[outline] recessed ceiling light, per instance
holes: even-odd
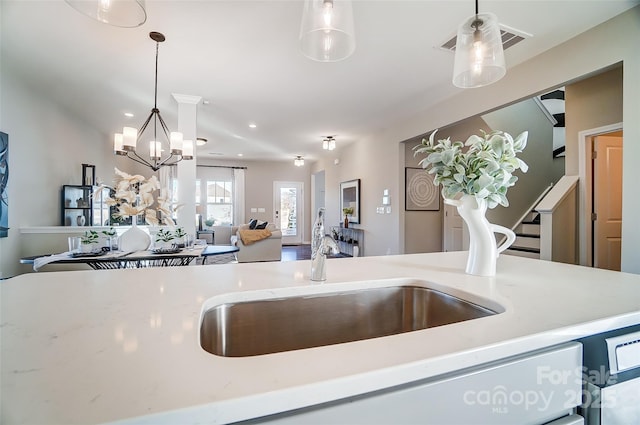
[[[129,112],[125,112],[124,115],[126,117],[130,118],[134,117],[134,114]]]
[[[254,123],[250,123],[249,126],[251,128],[255,128],[258,126]]]
[[[238,153],[237,155],[238,157],[242,157],[244,155],[242,153]]]

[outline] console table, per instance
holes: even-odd
[[[351,256],[364,256],[364,247],[363,243],[364,239],[364,230],[356,228],[345,228],[341,226],[335,226],[331,228],[332,236],[338,244],[341,253]]]

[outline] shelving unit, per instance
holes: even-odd
[[[364,256],[364,247],[363,243],[364,239],[364,230],[355,228],[345,228],[341,226],[333,226],[331,229],[331,235],[335,240],[337,236],[337,242],[341,253],[346,255],[353,256],[355,251],[357,251],[356,256]]]
[[[87,226],[91,226],[93,222],[92,193],[93,186],[77,185],[63,185],[61,192],[61,225],[66,226],[80,227]]]

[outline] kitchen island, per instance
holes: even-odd
[[[321,284],[310,282],[310,261],[216,265],[179,268],[58,272],[22,275],[1,283],[1,422],[6,424],[131,422],[136,423],[229,423],[325,403],[426,379],[575,340],[579,338],[640,323],[640,276],[501,255],[496,278],[465,275],[466,252],[332,259],[327,262],[327,281]],[[200,318],[203,305],[212,298],[252,296],[255,291],[300,293],[340,289],[346,282],[367,287],[369,281],[408,280],[426,281],[430,287],[467,299],[488,302],[500,313],[478,319],[401,334],[341,344],[249,357],[220,357],[207,352],[199,346]]]

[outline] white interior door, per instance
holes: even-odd
[[[282,244],[301,244],[303,239],[303,224],[302,220],[303,216],[303,182],[280,182],[276,181],[274,184],[274,221],[277,227],[281,229],[282,233]]]
[[[464,222],[455,206],[452,206],[445,203],[444,206],[444,225],[443,250],[444,252],[468,250],[468,232],[466,231]]]
[[[621,237],[622,215],[622,137],[599,136],[594,139],[594,149],[596,153],[593,174],[593,209],[595,213],[594,228],[594,267],[620,271],[621,264]]]

